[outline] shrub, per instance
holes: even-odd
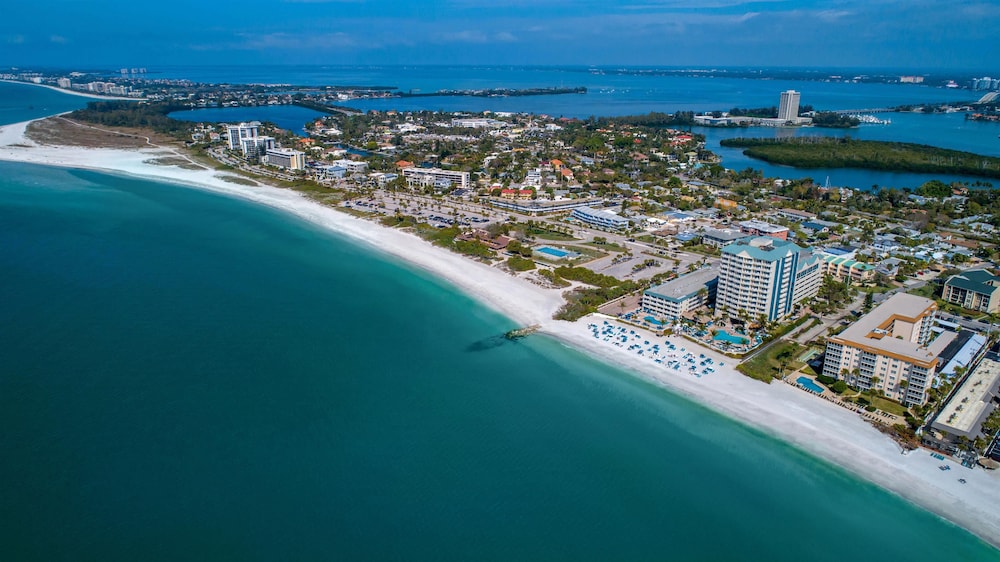
[[[513,255],[508,259],[507,263],[510,268],[515,271],[526,271],[536,268],[534,261],[517,255]]]

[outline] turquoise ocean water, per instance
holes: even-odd
[[[90,172],[0,162],[0,290],[4,322],[0,323],[0,421],[4,459],[0,466],[0,548],[9,560],[346,559],[418,559],[989,560],[1000,553],[957,527],[782,443],[540,336],[492,347],[511,323],[433,278],[279,211],[193,189]]]

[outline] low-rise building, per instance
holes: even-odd
[[[1000,358],[994,353],[988,353],[955,391],[932,423],[931,428],[945,433],[949,441],[960,436],[970,440],[976,439],[981,432],[982,424],[996,407],[995,399],[1000,393]]]
[[[758,220],[749,220],[738,223],[740,229],[744,234],[752,236],[766,236],[782,240],[787,240],[789,232],[789,228],[782,226],[773,224]]]
[[[705,245],[716,248],[722,248],[732,243],[747,239],[748,235],[739,230],[733,229],[705,229],[702,234],[702,241]]]
[[[942,294],[945,301],[961,306],[967,309],[988,313],[995,313],[1000,312],[1000,277],[996,276],[985,270],[973,270],[950,276],[945,282]]]
[[[867,283],[873,280],[875,275],[875,267],[869,264],[856,261],[847,257],[840,257],[829,255],[823,255],[824,273],[833,277],[838,281],[854,284],[860,284]]]
[[[608,210],[596,209],[589,207],[581,207],[573,210],[571,217],[586,224],[600,229],[617,231],[626,229],[631,223],[628,219]]]
[[[424,187],[429,186],[442,185],[436,182],[445,182],[450,186],[457,187],[463,189],[468,189],[470,185],[470,172],[447,170],[439,168],[428,168],[410,167],[402,170],[403,175],[408,185],[412,186],[417,185]]]
[[[935,301],[906,293],[897,293],[839,334],[828,338],[823,373],[828,376],[844,380],[850,385],[865,390],[874,389],[909,406],[925,404],[928,390],[932,386],[941,353],[955,337],[955,332],[944,331],[931,340],[935,333],[932,329],[937,308]]]
[[[774,211],[775,215],[784,219],[799,222],[811,221],[818,218],[816,214],[811,212],[788,208],[784,208]]]
[[[644,291],[641,301],[641,307],[642,311],[659,319],[675,320],[688,313],[711,303],[715,300],[718,283],[719,269],[717,265],[700,269]]]

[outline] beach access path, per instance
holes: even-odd
[[[940,462],[921,449],[903,455],[898,445],[852,412],[786,384],[766,385],[735,372],[734,360],[706,348],[698,351],[726,365],[703,377],[675,373],[631,351],[595,339],[588,328],[593,316],[572,323],[553,320],[552,315],[563,302],[560,290],[543,288],[493,267],[438,248],[410,233],[388,228],[321,205],[292,190],[265,186],[250,186],[227,182],[225,172],[157,164],[155,160],[174,154],[170,149],[152,148],[126,150],[40,145],[25,137],[27,122],[0,127],[0,160],[96,170],[173,183],[238,197],[280,209],[337,233],[345,235],[377,252],[399,259],[442,278],[522,326],[539,324],[540,332],[613,365],[620,366],[657,385],[670,389],[740,422],[765,431],[895,493],[967,529],[996,546],[1000,546],[1000,474],[979,469],[938,470]],[[695,345],[678,337],[670,339],[677,347]]]

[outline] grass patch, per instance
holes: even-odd
[[[900,416],[904,416],[907,412],[907,408],[901,404],[883,397],[877,396],[873,397],[863,392],[853,400],[857,403],[864,406],[869,404],[882,411]]]
[[[792,371],[801,368],[804,364],[794,359],[802,353],[804,348],[795,342],[779,342],[761,353],[757,354],[753,359],[744,362],[736,367],[739,371],[749,377],[769,383],[780,374],[783,365],[786,372]]]
[[[535,232],[532,232],[532,236],[538,239],[553,241],[571,241],[576,240],[576,238],[565,234],[548,231],[539,231]]]
[[[913,289],[908,290],[907,293],[919,296],[930,299],[936,299],[937,287],[935,284],[929,283],[920,287]]]
[[[227,175],[218,175],[217,177],[223,181],[234,184],[240,185],[251,186],[256,186],[260,184],[258,182],[250,179],[239,176]]]

